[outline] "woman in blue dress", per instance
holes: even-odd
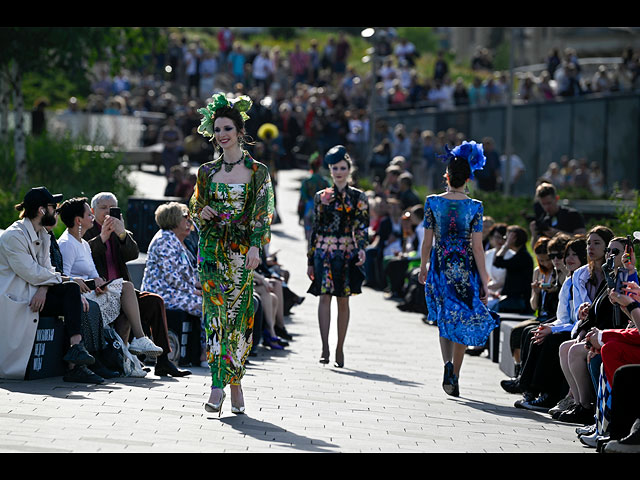
[[[484,346],[492,330],[499,325],[498,316],[487,307],[488,279],[482,242],[483,206],[480,201],[468,197],[465,191],[466,182],[473,178],[473,171],[482,169],[486,160],[483,153],[482,145],[474,142],[464,142],[459,146],[447,152],[448,165],[446,174],[447,192],[428,196],[425,203],[424,234],[419,281],[424,284],[429,321],[438,323],[441,351],[445,365],[444,370],[443,388],[448,395],[459,396],[458,380],[462,363],[467,346]]]

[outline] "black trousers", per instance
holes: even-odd
[[[52,316],[63,315],[65,326],[69,337],[82,333],[81,319],[82,311],[82,303],[79,285],[72,281],[68,281],[48,287],[45,303],[39,316]]]
[[[532,393],[547,393],[558,400],[565,396],[569,388],[561,368],[559,358],[559,348],[562,343],[570,339],[570,332],[561,332],[547,335],[541,344],[536,344],[531,341],[529,343],[528,354],[523,366],[520,379],[520,384],[523,389]],[[528,331],[529,338],[532,336],[534,328]]]
[[[631,426],[640,416],[640,399],[638,396],[638,386],[640,383],[640,365],[634,364],[622,366],[616,370],[612,384],[611,401],[611,416],[609,426],[610,435],[612,439],[617,440],[624,438],[630,433]]]

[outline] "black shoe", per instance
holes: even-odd
[[[181,377],[191,375],[192,372],[188,370],[179,370],[168,358],[165,358],[157,360],[154,372],[155,375],[160,376],[164,376]]]
[[[557,404],[557,400],[553,399],[546,393],[542,393],[535,399],[531,401],[522,404],[522,408],[535,411],[546,412]]]
[[[95,363],[88,368],[97,375],[101,377],[106,379],[120,377],[120,372],[113,370],[109,369],[105,366],[96,358]]]
[[[81,343],[71,346],[63,358],[67,362],[76,365],[91,365],[95,363],[95,359],[86,349]]]
[[[566,423],[576,423],[585,425],[589,425],[593,424],[594,420],[594,413],[593,409],[585,407],[581,405],[576,405],[575,407],[567,411],[563,412],[558,416],[557,420]]]
[[[285,327],[283,327],[275,326],[274,329],[277,336],[283,339],[290,341],[294,338],[290,335],[287,331]]]
[[[528,404],[536,399],[537,394],[536,394],[532,392],[523,392],[523,397],[519,400],[514,403],[515,408],[521,408],[526,409]]]
[[[502,380],[500,383],[501,386],[506,392],[514,394],[519,394],[523,393],[522,387],[520,385],[518,378],[513,378],[508,380]]]
[[[64,382],[87,383],[100,384],[104,383],[104,379],[90,370],[84,365],[76,365],[73,369],[69,370],[63,377]]]
[[[632,426],[630,430],[630,434],[625,437],[619,441],[620,444],[627,445],[640,445],[640,419],[637,419]]]

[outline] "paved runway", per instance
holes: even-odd
[[[423,323],[419,314],[401,312],[394,301],[384,299],[382,293],[365,288],[364,293],[351,299],[351,319],[345,350],[345,369],[338,368],[319,364],[320,346],[315,297],[309,295],[287,320],[287,328],[295,337],[287,351],[272,351],[261,347],[258,357],[252,357],[243,384],[247,413],[239,416],[231,414],[229,393],[220,418],[204,411],[203,404],[208,397],[210,381],[207,369],[192,367],[193,375],[183,378],[157,377],[151,373],[142,379],[120,378],[98,386],[64,383],[60,377],[26,382],[0,380],[0,452],[359,452],[464,453],[468,452],[561,453],[595,452],[582,446],[574,433],[575,425],[559,423],[542,414],[519,410],[512,405],[519,397],[505,393],[498,382],[506,376],[486,356],[465,358],[460,381],[461,397],[448,397],[441,388],[442,369],[437,328]],[[278,259],[291,273],[290,287],[301,296],[307,290],[305,246],[296,214],[297,190],[303,171],[281,171],[277,202],[283,222],[273,227],[271,251],[279,250]],[[134,176],[150,197],[162,193],[164,179],[142,172]],[[335,305],[331,336],[335,348]]]

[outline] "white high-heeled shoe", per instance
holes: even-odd
[[[233,402],[233,398],[232,401],[231,408],[231,412],[235,414],[245,414],[244,398],[241,386],[240,388],[240,392],[242,393],[243,400],[243,404],[238,406],[234,405]]]
[[[222,392],[222,396],[219,403],[206,402],[204,406],[204,407],[207,412],[214,413],[219,413],[219,417],[220,417],[223,403],[226,397],[224,390]]]

